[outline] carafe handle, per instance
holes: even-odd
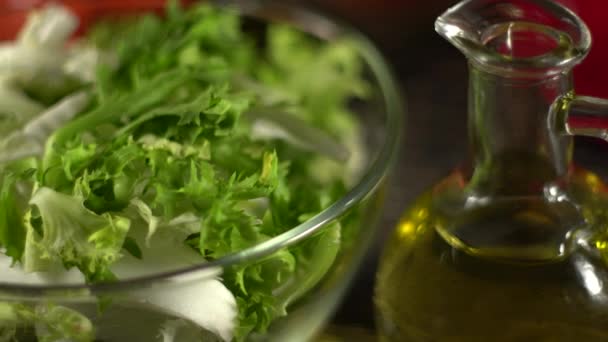
[[[599,98],[571,94],[567,94],[558,98],[551,107],[549,119],[550,128],[559,134],[574,136],[585,136],[599,138],[608,141],[608,100]]]

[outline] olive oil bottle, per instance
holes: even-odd
[[[436,30],[466,55],[469,63],[469,136],[473,162],[455,171],[418,198],[406,212],[386,247],[379,270],[375,298],[380,336],[383,341],[497,342],[504,341],[558,342],[563,341],[608,341],[608,190],[596,175],[572,165],[572,134],[608,137],[608,102],[574,95],[572,87],[572,67],[584,58],[590,46],[589,33],[584,24],[570,11],[552,1],[539,0],[517,1],[467,0],[450,9],[436,21]]]
[[[446,198],[436,198],[432,191],[426,193],[405,213],[385,251],[377,281],[378,326],[384,341],[441,341],[449,342],[524,341],[608,341],[608,266],[606,257],[608,250],[608,198],[598,194],[604,191],[597,176],[581,170],[572,175],[573,189],[589,196],[584,203],[585,210],[598,229],[587,229],[587,223],[563,220],[573,208],[566,204],[547,205],[536,199],[505,200],[474,209],[456,218],[438,208],[437,204]],[[446,179],[445,183],[459,183],[461,175],[455,174]],[[572,230],[566,224],[571,223]]]

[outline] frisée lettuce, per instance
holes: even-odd
[[[323,43],[281,24],[266,24],[263,36],[244,31],[242,19],[232,11],[201,4],[184,9],[175,1],[168,3],[164,16],[143,15],[123,21],[99,22],[74,43],[66,41],[76,27],[74,16],[67,9],[53,5],[33,14],[17,42],[3,46],[8,56],[36,54],[26,61],[36,64],[37,73],[21,80],[11,67],[18,57],[0,59],[0,79],[16,80],[4,89],[0,81],[0,111],[13,118],[11,129],[0,136],[0,254],[12,259],[9,274],[24,272],[14,280],[45,284],[47,278],[29,274],[47,274],[61,268],[72,276],[76,270],[87,283],[111,282],[211,261],[256,245],[282,233],[312,217],[343,196],[363,164],[358,123],[346,105],[351,98],[367,96],[368,88],[361,76],[361,62],[347,39]],[[242,340],[252,333],[264,333],[273,320],[288,313],[290,305],[316,284],[330,268],[341,246],[341,225],[339,221],[297,248],[282,250],[255,263],[231,267],[179,295],[145,293],[145,301],[198,324],[225,340]],[[3,330],[0,322],[0,337],[13,331],[15,321],[62,309],[0,305],[0,320],[10,315],[12,324]],[[182,323],[172,321],[161,334],[168,341]],[[88,330],[73,340],[91,340],[95,330],[73,313]],[[214,310],[214,319],[196,310]],[[52,84],[66,85],[54,90]]]

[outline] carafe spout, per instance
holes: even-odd
[[[472,61],[488,72],[514,77],[534,77],[567,71],[582,60],[588,52],[591,44],[591,35],[585,24],[573,13],[563,6],[547,0],[466,0],[449,9],[434,22],[436,31],[461,51]]]

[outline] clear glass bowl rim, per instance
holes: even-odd
[[[347,194],[324,210],[305,222],[286,231],[262,243],[212,261],[174,270],[121,280],[109,283],[89,284],[61,284],[39,285],[0,282],[0,294],[5,295],[13,295],[31,298],[56,294],[62,297],[68,292],[73,296],[94,294],[99,295],[151,286],[157,282],[195,278],[200,275],[215,274],[218,269],[259,260],[277,251],[295,244],[318,232],[327,224],[336,219],[362,201],[382,184],[394,164],[399,147],[404,109],[397,84],[390,67],[376,46],[366,37],[356,29],[324,15],[299,3],[284,2],[277,0],[233,0],[231,1],[211,1],[217,5],[233,7],[241,14],[260,18],[274,20],[278,17],[281,21],[325,39],[337,36],[346,35],[355,42],[359,52],[376,80],[380,89],[386,117],[384,140],[377,154],[360,180]],[[271,13],[271,19],[259,14],[261,10]]]

